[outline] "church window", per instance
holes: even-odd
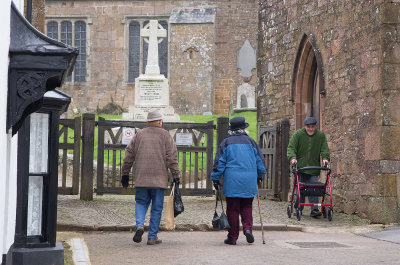
[[[72,75],[67,77],[66,82],[86,82],[87,67],[86,63],[87,57],[87,42],[86,38],[87,30],[85,21],[77,19],[66,20],[65,19],[53,19],[47,22],[47,36],[68,45],[74,46],[79,49],[79,54],[76,60],[74,70]]]
[[[81,21],[77,21],[76,23],[75,21],[75,46],[79,49],[79,53],[76,60],[75,68],[74,73],[75,81],[79,82],[83,82],[86,81],[86,26],[85,22]]]
[[[73,46],[72,45],[72,23],[69,21],[62,21],[61,24],[61,42],[63,42],[65,44]],[[72,76],[68,76],[66,80],[68,82],[72,81]]]
[[[134,82],[139,75],[144,73],[147,64],[148,48],[148,43],[143,40],[140,43],[140,29],[147,25],[149,22],[149,20],[144,20],[136,19],[129,22],[129,55],[128,78],[128,82]],[[167,31],[167,38],[163,39],[158,45],[159,64],[160,70],[160,74],[162,74],[166,77],[168,77],[168,21],[164,20],[159,20],[159,24]]]
[[[159,55],[159,59],[160,73],[164,75],[166,78],[168,75],[168,25],[167,21],[159,21],[159,22],[163,28],[167,31],[167,36],[165,39],[164,38],[160,44],[159,42],[159,47],[158,51]]]
[[[53,39],[58,40],[58,23],[55,21],[50,21],[49,23],[48,21],[47,28],[47,36]]]
[[[135,78],[139,76],[140,58],[140,26],[139,22],[135,21],[132,21],[129,26],[129,76],[128,78],[129,82],[134,82]]]

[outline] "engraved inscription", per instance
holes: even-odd
[[[148,102],[158,101],[161,100],[162,96],[162,82],[140,82],[140,98],[141,102],[147,101]]]

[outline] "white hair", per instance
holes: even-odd
[[[228,130],[228,135],[243,134],[244,132],[247,136],[248,135],[248,131],[245,129],[238,129],[236,130]]]

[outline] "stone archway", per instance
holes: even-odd
[[[322,60],[314,39],[312,33],[305,33],[303,36],[299,46],[295,62],[292,81],[292,99],[295,104],[295,123],[296,129],[303,127],[304,118],[308,116],[314,116],[318,121],[318,127],[320,127],[321,116],[320,107],[320,95],[325,93],[323,75]]]

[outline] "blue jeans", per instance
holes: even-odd
[[[302,182],[307,184],[312,183],[318,182],[318,180],[319,176],[314,176],[306,174],[303,174],[299,173],[299,182]],[[318,197],[316,196],[308,196],[308,199],[309,203],[318,203]],[[301,196],[301,203],[305,203],[305,196]],[[311,206],[311,211],[315,209],[318,209],[318,206]],[[296,209],[298,206],[297,199],[295,199],[295,203],[296,202],[294,206]],[[295,198],[297,198],[297,193],[298,191],[296,186],[295,191]],[[298,209],[302,211],[304,208],[304,206],[302,206]]]
[[[157,234],[159,230],[159,226],[160,224],[163,207],[164,197],[164,189],[160,188],[138,188],[136,190],[135,203],[136,201],[135,207],[136,227],[140,226],[144,226],[146,214],[151,201],[152,203],[150,217],[149,229],[148,238],[157,238]]]

